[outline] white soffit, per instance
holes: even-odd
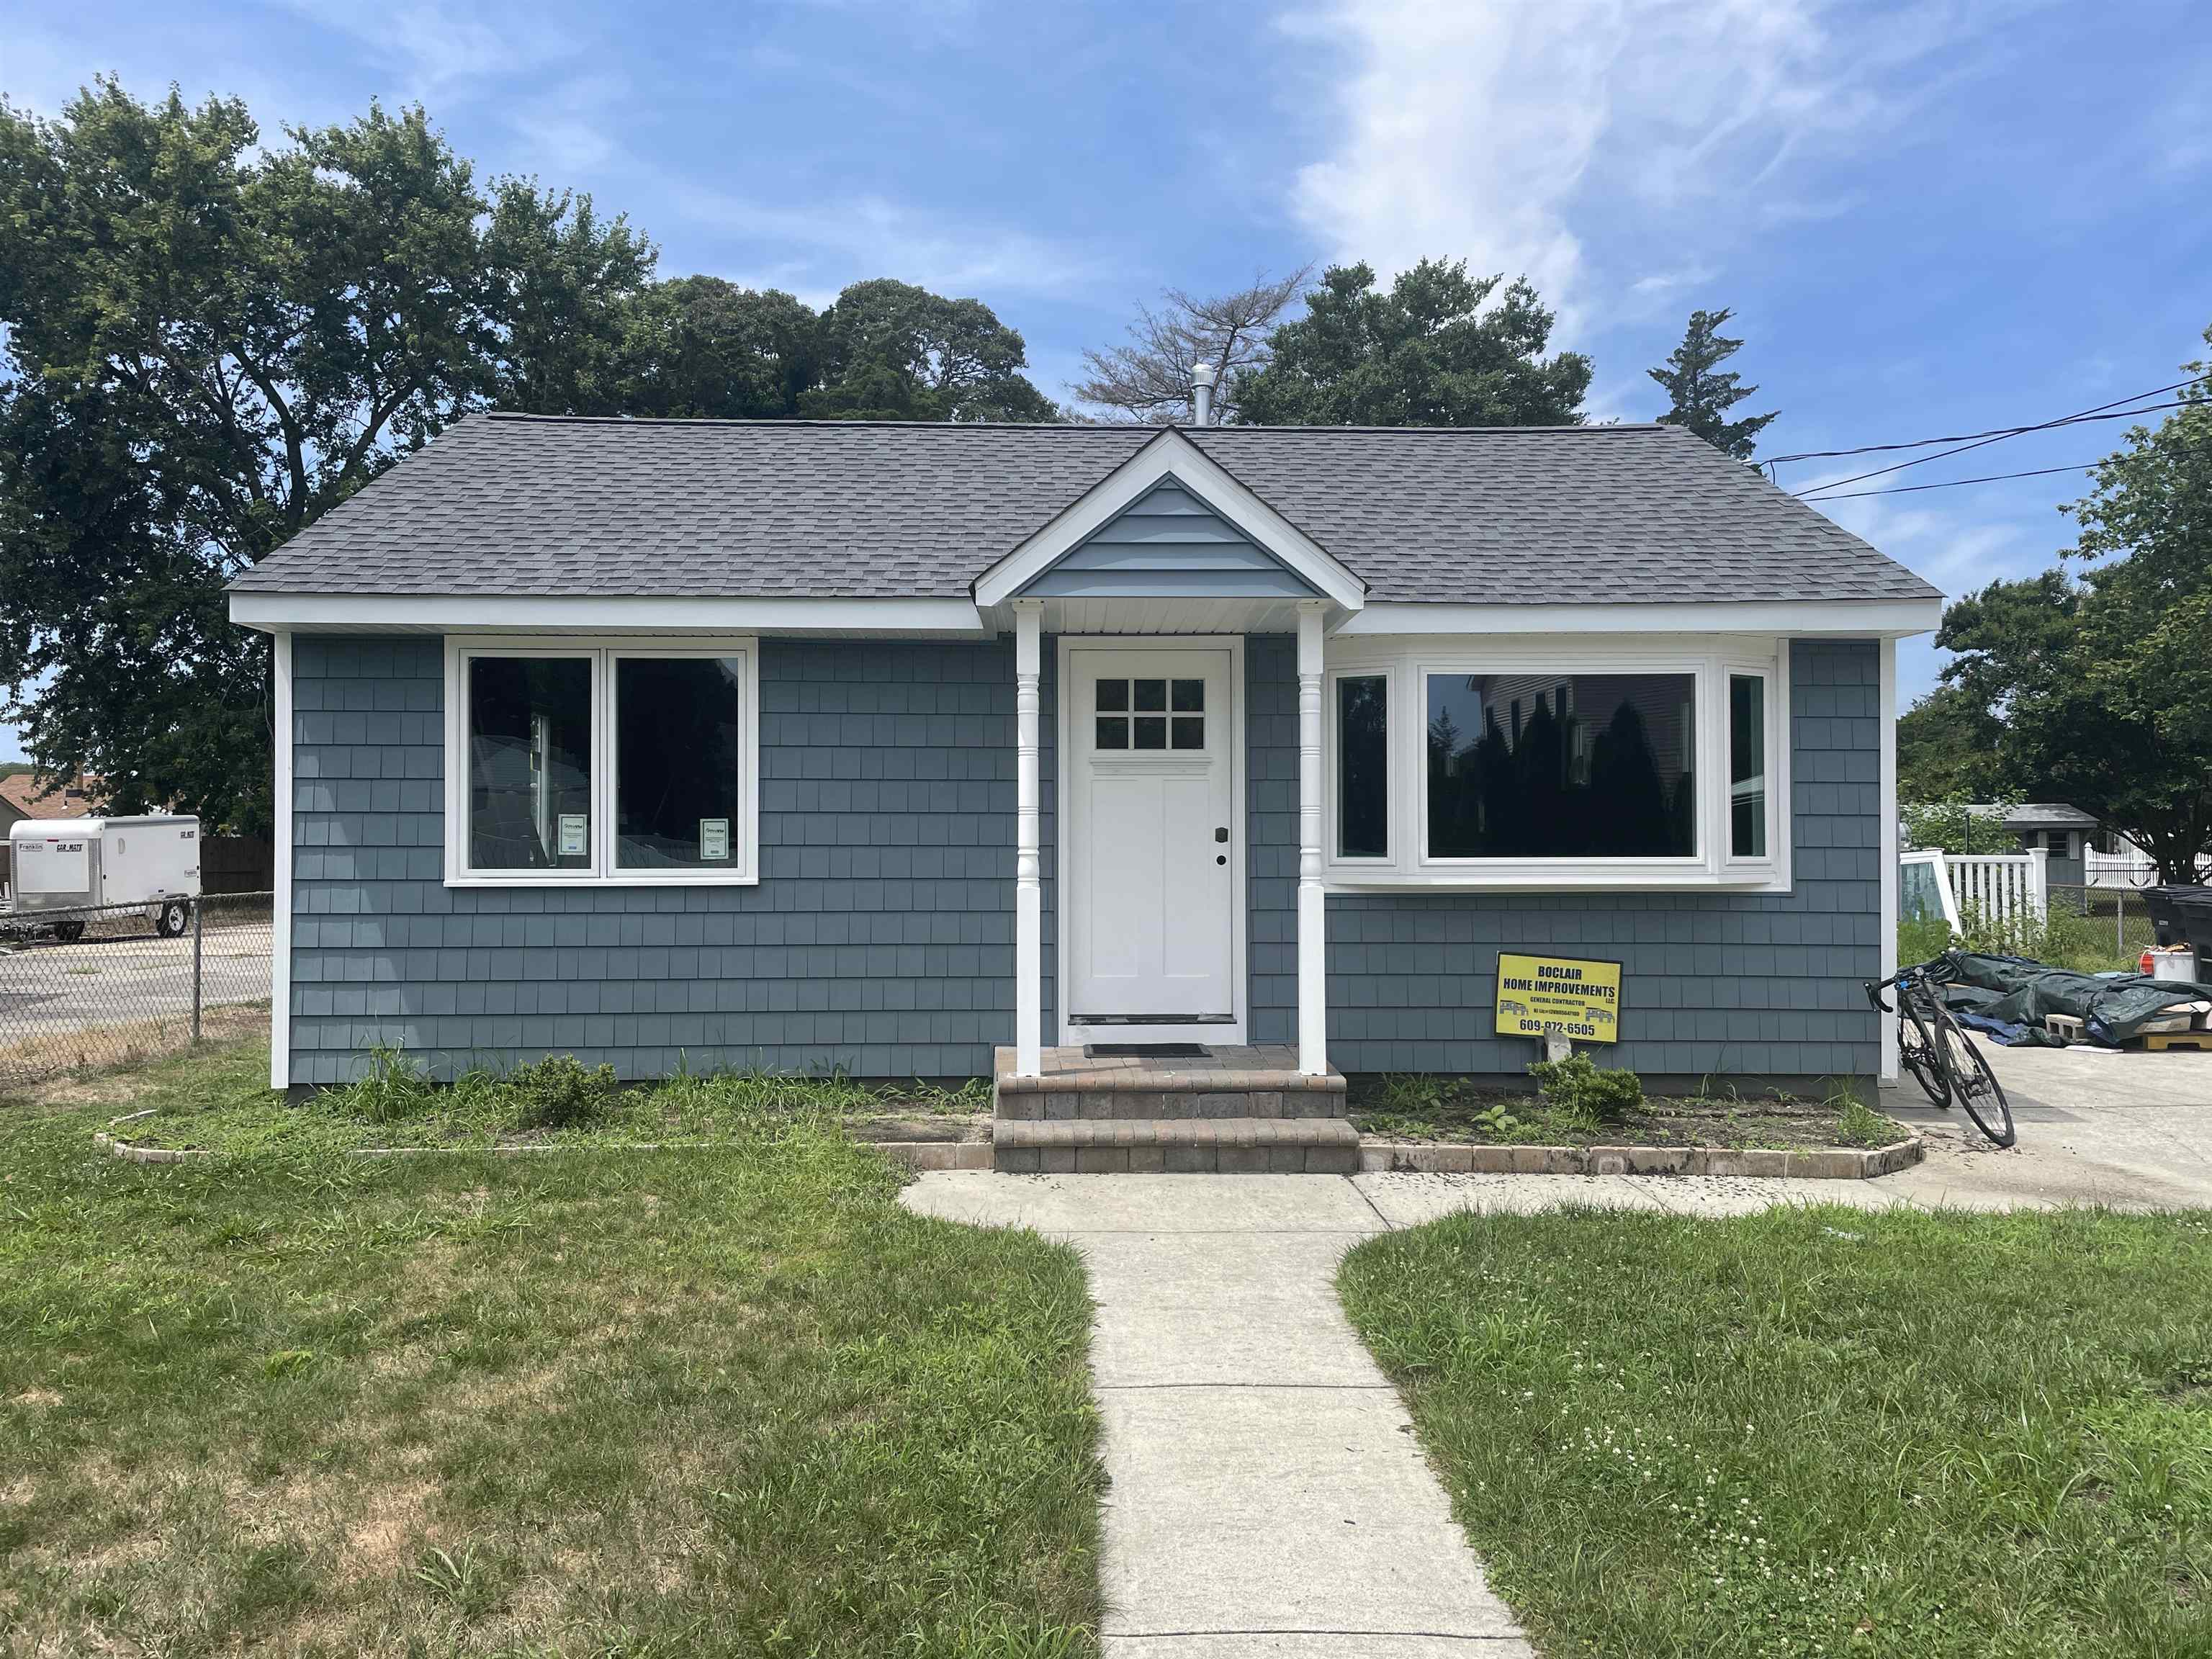
[[[558,595],[347,595],[238,592],[230,595],[230,619],[242,626],[265,630],[455,633],[483,631],[640,634],[651,635],[755,634],[985,638],[989,633],[975,603],[963,599],[714,598]]]
[[[1942,623],[1942,599],[1921,600],[1811,600],[1784,602],[1714,602],[1594,605],[1487,605],[1372,602],[1334,629],[1335,636],[1663,633],[1895,638],[1933,631]]]

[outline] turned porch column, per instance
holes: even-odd
[[[1017,686],[1018,792],[1016,879],[1016,1075],[1027,1078],[1040,1075],[1042,1038],[1042,923],[1039,766],[1041,601],[1018,599],[1013,603]]]
[[[1301,601],[1298,609],[1297,659],[1299,723],[1299,853],[1297,898],[1298,1070],[1307,1075],[1324,1075],[1328,1071],[1322,833],[1323,601]]]

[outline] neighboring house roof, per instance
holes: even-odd
[[[21,818],[69,818],[86,817],[98,806],[96,781],[79,777],[50,791],[41,787],[33,774],[23,773],[0,778],[0,798]]]
[[[1160,429],[1116,426],[641,421],[470,415],[231,583],[245,593],[951,598],[1160,436]],[[1937,590],[1744,466],[1675,427],[1626,425],[1524,428],[1178,428],[1206,456],[1361,579],[1373,600],[1486,604],[1934,599]]]
[[[1970,804],[1964,809],[1971,815],[1988,818],[2001,817],[2007,829],[2023,830],[2055,828],[2076,829],[2096,829],[2100,822],[2094,816],[2068,805],[2058,803],[2026,803],[2008,809],[1995,804]]]
[[[2091,829],[2097,827],[2099,821],[2094,816],[2068,805],[2057,803],[2025,803],[2006,815],[2004,821],[2008,828],[2021,830],[2052,828]]]

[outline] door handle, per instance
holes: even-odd
[[[1217,827],[1213,833],[1213,838],[1216,842],[1224,844],[1229,841],[1230,832],[1228,827]]]

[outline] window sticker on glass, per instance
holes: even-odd
[[[565,813],[558,817],[557,855],[563,857],[585,855],[586,852],[587,814]]]
[[[726,861],[729,857],[729,820],[726,818],[702,818],[699,824],[700,855],[702,860]]]

